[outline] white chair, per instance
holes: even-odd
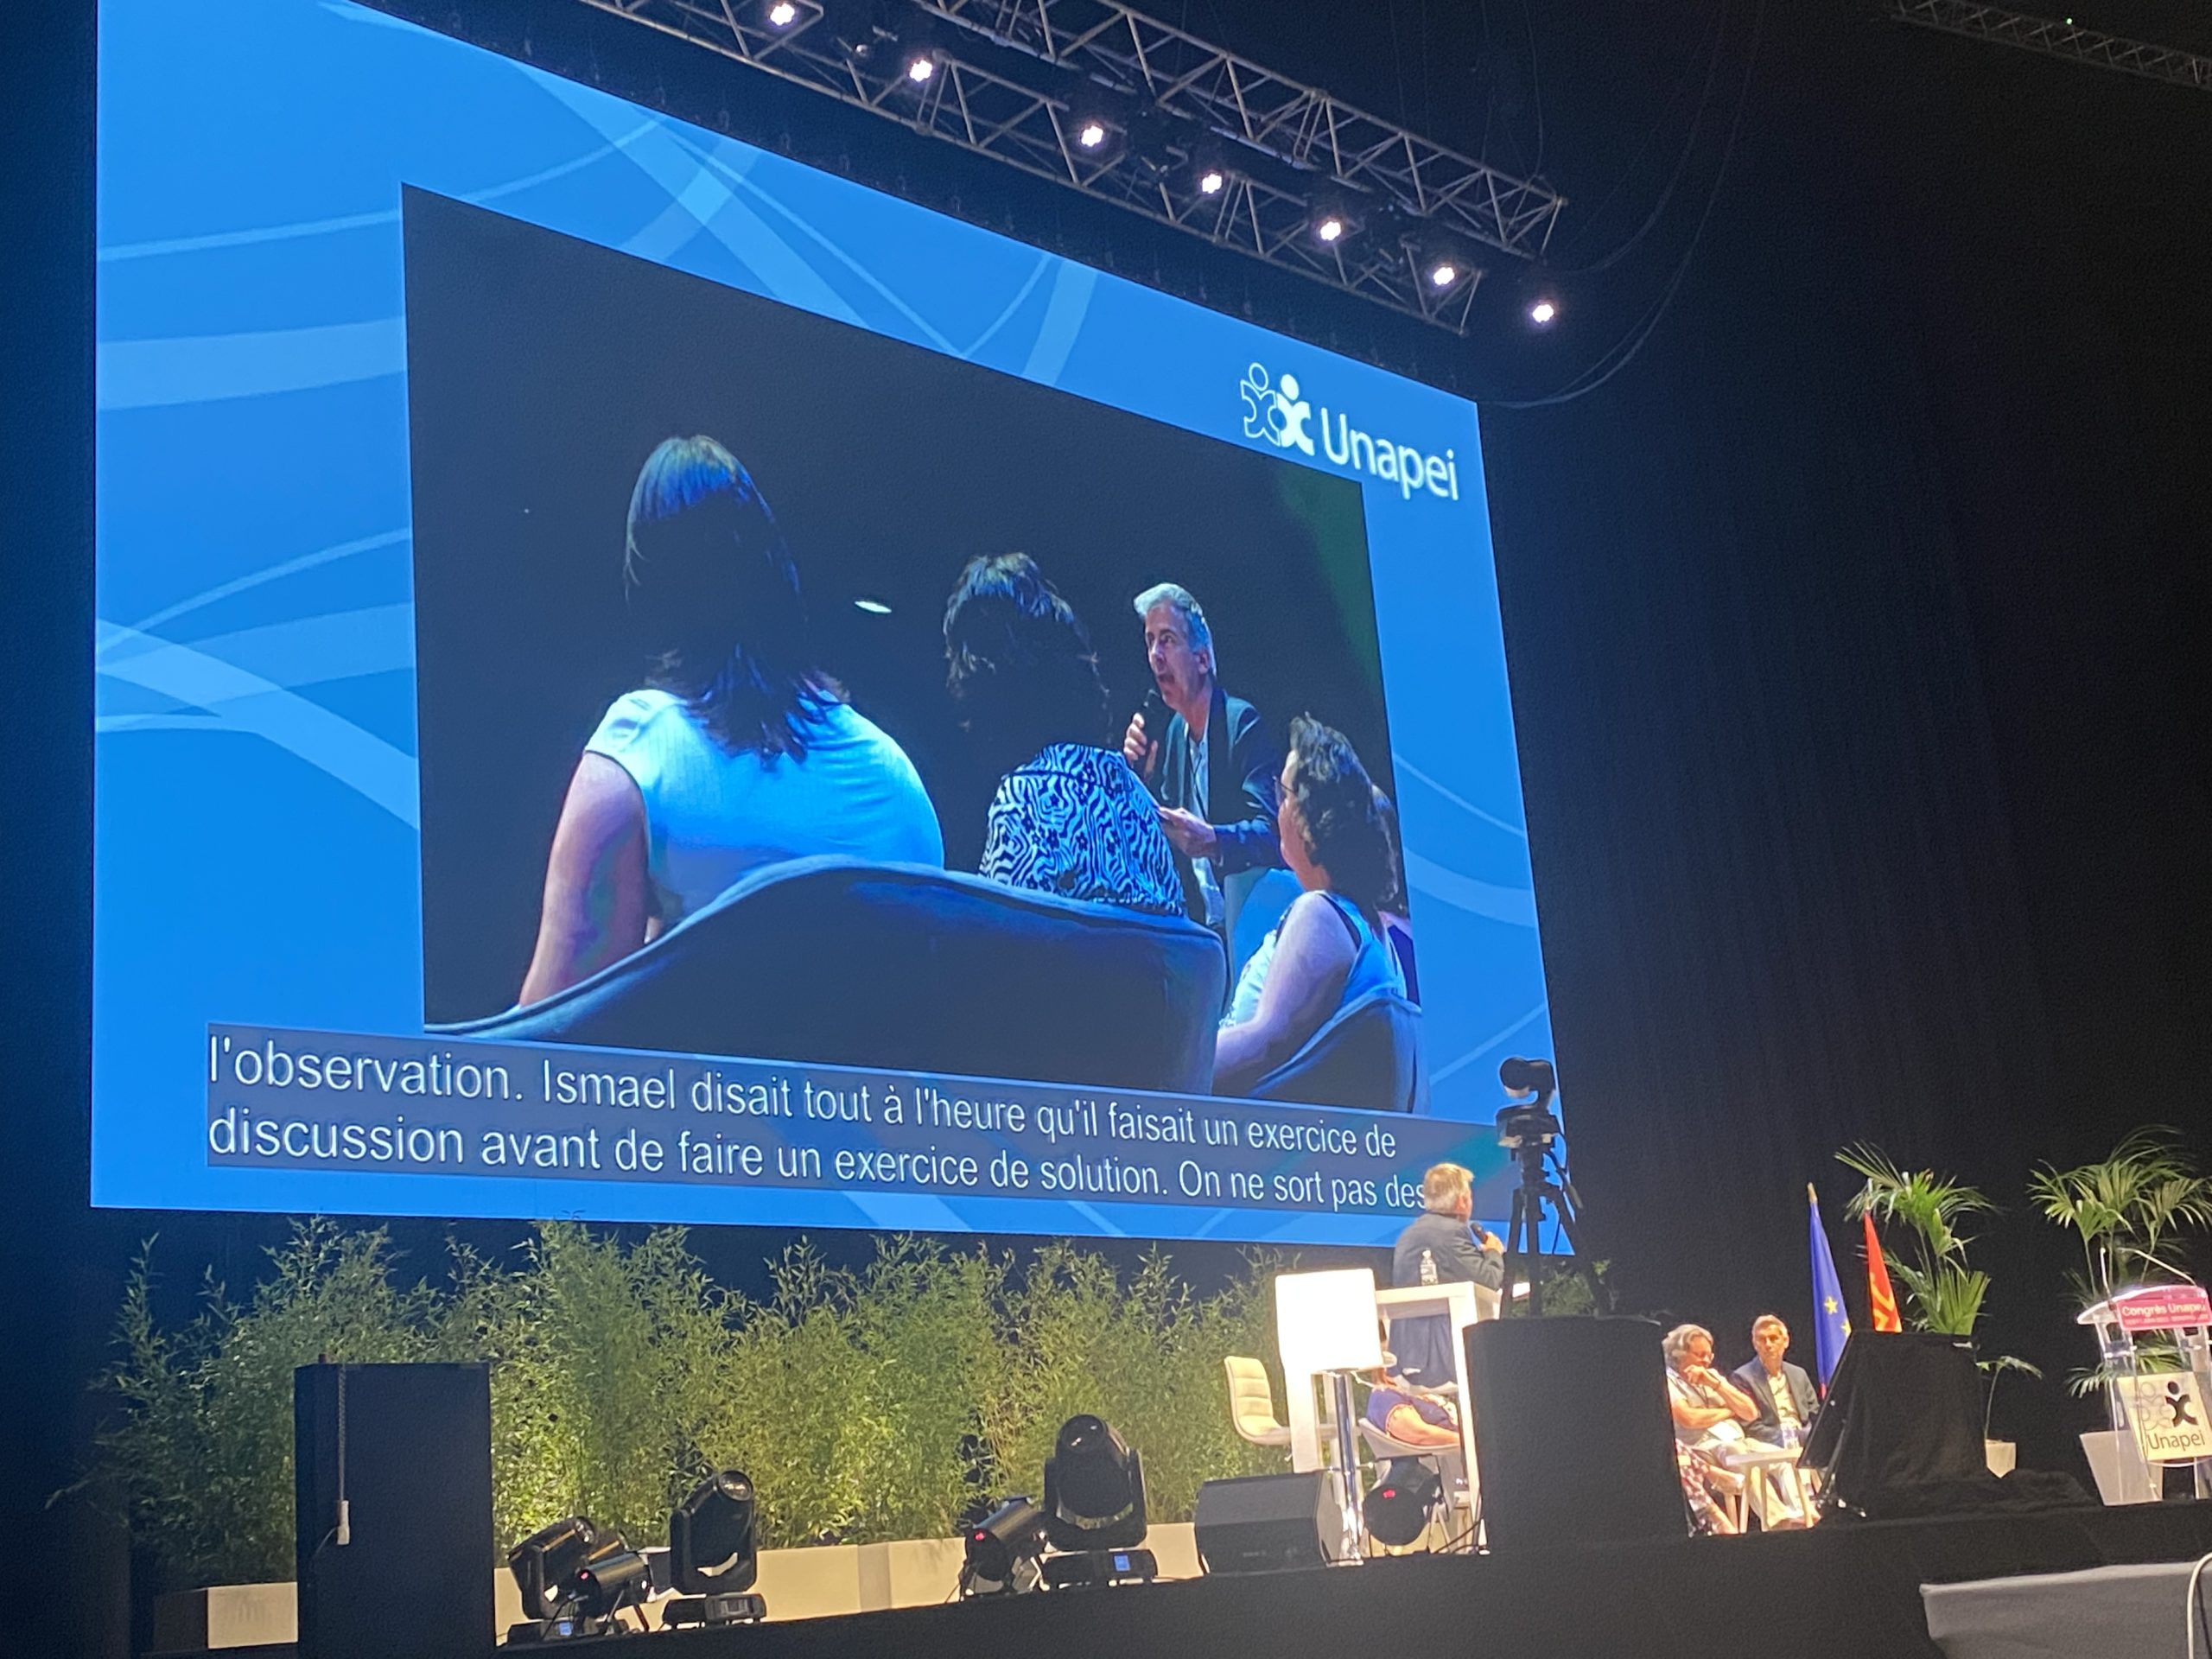
[[[1250,1444],[1275,1447],[1287,1447],[1291,1440],[1291,1429],[1275,1418],[1271,1388],[1263,1363],[1256,1358],[1229,1355],[1223,1359],[1228,1384],[1231,1422],[1239,1436]]]
[[[1402,1459],[1424,1459],[1433,1460],[1450,1454],[1450,1449],[1430,1446],[1419,1446],[1400,1440],[1363,1418],[1358,1426],[1362,1439],[1370,1455],[1379,1463]]]
[[[1270,1382],[1263,1363],[1254,1357],[1226,1355],[1224,1363],[1228,1385],[1232,1426],[1240,1437],[1250,1444],[1287,1449],[1292,1440],[1292,1429],[1275,1417]],[[1324,1408],[1319,1427],[1325,1438],[1322,1448],[1325,1461],[1332,1461],[1330,1452],[1334,1430],[1333,1415]]]

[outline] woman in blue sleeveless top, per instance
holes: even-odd
[[[1398,960],[1384,936],[1377,906],[1390,885],[1390,847],[1369,776],[1345,737],[1308,716],[1292,722],[1290,747],[1281,780],[1278,831],[1286,863],[1305,889],[1246,965],[1217,1036],[1213,1090],[1219,1095],[1241,1095],[1290,1058],[1339,1009],[1374,989],[1406,990]]]
[[[613,702],[581,753],[549,851],[539,933],[518,1001],[532,1004],[628,956],[761,866],[817,854],[943,866],[943,839],[935,809],[911,760],[892,738],[855,709],[815,659],[796,563],[760,488],[734,455],[702,435],[660,442],[640,468],[629,508],[621,574],[629,611],[649,655],[642,684]]]

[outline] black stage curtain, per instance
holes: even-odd
[[[2206,613],[2202,526],[2212,506],[2212,228],[2190,207],[2212,182],[2201,102],[2113,75],[1885,24],[1848,6],[1769,24],[1732,175],[1690,278],[1641,359],[1597,395],[1552,410],[1486,412],[1484,431],[1540,902],[1573,1138],[1595,1235],[1631,1304],[1713,1324],[1725,1357],[1747,1353],[1749,1318],[1771,1306],[1800,1328],[1809,1310],[1804,1185],[1819,1182],[1847,1287],[1859,1283],[1840,1205],[1856,1183],[1830,1154],[1859,1138],[1981,1184],[2012,1211],[1983,1228],[1994,1285],[1985,1343],[2063,1370],[2088,1361],[2057,1286],[2073,1247],[2026,1212],[2021,1184],[2033,1161],[2098,1157],[2127,1125],[2165,1121],[2204,1138],[2207,769],[2183,671]],[[2056,1385],[2004,1388],[1997,1424],[2055,1459],[2082,1426]]]

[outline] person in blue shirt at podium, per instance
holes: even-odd
[[[1465,1167],[1447,1161],[1428,1168],[1423,1180],[1424,1211],[1402,1232],[1394,1252],[1393,1282],[1399,1289],[1465,1281],[1497,1292],[1503,1285],[1504,1242],[1472,1221],[1471,1173]],[[1455,1380],[1450,1320],[1443,1316],[1418,1316],[1394,1321],[1391,1344],[1399,1358],[1398,1373],[1408,1381],[1434,1389]]]

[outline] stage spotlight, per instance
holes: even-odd
[[[1227,175],[1218,168],[1208,168],[1201,173],[1198,181],[1198,188],[1202,194],[1210,195],[1218,194],[1225,186]]]
[[[1099,1417],[1084,1414],[1067,1420],[1058,1432],[1054,1452],[1044,1468],[1045,1531],[1051,1544],[1062,1550],[1090,1550],[1128,1548],[1142,1542],[1147,1534],[1146,1497],[1140,1455]]]
[[[652,1590],[647,1562],[640,1553],[632,1548],[618,1533],[607,1532],[598,1538],[570,1579],[575,1611],[585,1621],[609,1621],[622,1609],[648,1599]]]
[[[1460,273],[1455,264],[1448,258],[1436,260],[1428,269],[1427,276],[1431,285],[1440,289],[1448,288],[1459,280]]]
[[[548,1525],[514,1545],[508,1554],[508,1566],[518,1589],[525,1618],[540,1623],[556,1618],[574,1596],[572,1580],[600,1536],[595,1527],[583,1516],[571,1516]]]
[[[601,1531],[586,1517],[572,1516],[553,1523],[518,1542],[509,1553],[508,1564],[519,1592],[526,1621],[510,1629],[507,1640],[510,1645],[608,1633],[621,1609],[643,1602],[651,1593],[650,1573],[644,1557],[615,1533]]]
[[[798,9],[791,0],[777,0],[767,10],[767,19],[771,25],[779,29],[788,28],[798,17]]]
[[[1103,145],[1108,136],[1108,130],[1103,123],[1094,118],[1084,122],[1077,130],[1077,142],[1084,149],[1096,149]]]
[[[663,1613],[664,1625],[723,1624],[760,1620],[767,1613],[764,1598],[747,1592],[758,1576],[754,1488],[743,1471],[724,1469],[701,1483],[670,1516],[670,1560],[674,1589],[683,1593],[668,1603]]]
[[[870,615],[887,615],[892,613],[892,607],[880,600],[872,597],[863,596],[854,599],[855,607]]]
[[[1439,1471],[1426,1460],[1398,1459],[1367,1494],[1363,1510],[1366,1530],[1377,1542],[1396,1548],[1410,1547],[1422,1536],[1444,1495]]]
[[[1024,1593],[1036,1589],[1041,1580],[1038,1559],[1045,1549],[1044,1510],[1027,1496],[1007,1497],[966,1535],[964,1560],[958,1583],[958,1592],[963,1599]]]
[[[1054,1452],[1044,1466],[1043,1528],[1046,1541],[1065,1554],[1046,1560],[1043,1572],[1047,1586],[1059,1588],[1152,1580],[1157,1573],[1152,1552],[1136,1548],[1147,1535],[1146,1492],[1140,1455],[1100,1418],[1084,1414],[1067,1420],[1058,1433]]]
[[[1333,244],[1344,235],[1347,227],[1344,220],[1338,214],[1329,213],[1319,218],[1315,226],[1315,235],[1324,243]]]
[[[937,67],[932,58],[925,54],[918,54],[909,60],[906,70],[906,79],[916,85],[926,84],[933,76]]]
[[[1557,305],[1549,296],[1537,299],[1530,307],[1528,314],[1530,322],[1538,327],[1546,327],[1552,323],[1557,315]]]

